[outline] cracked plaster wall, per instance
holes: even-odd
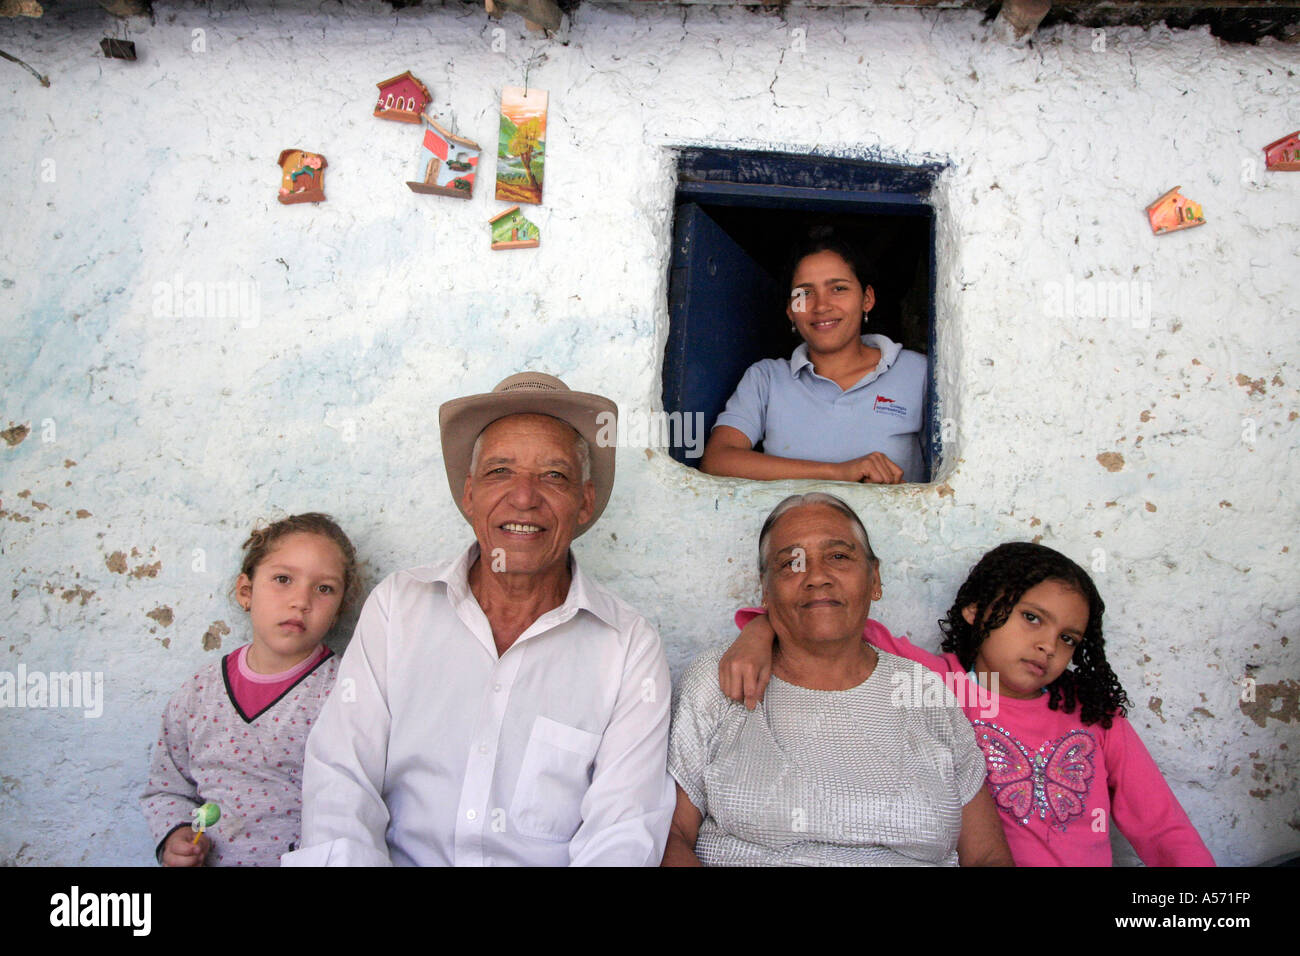
[[[937,646],[935,621],[980,553],[1003,539],[1039,539],[1093,568],[1106,603],[1109,655],[1134,704],[1135,725],[1220,862],[1250,863],[1299,849],[1296,518],[1298,175],[1263,172],[1260,146],[1300,126],[1295,46],[1226,47],[1203,31],[1116,29],[1051,28],[1025,48],[998,42],[972,12],[579,7],[563,45],[459,6],[384,13],[349,3],[320,12],[156,5],[154,22],[130,21],[139,63],[106,61],[96,51],[107,17],[0,21],[0,46],[52,77],[48,90],[13,63],[3,66],[0,303],[4,391],[0,539],[10,598],[0,602],[0,669],[103,672],[104,714],[91,720],[69,710],[0,708],[0,862],[148,864],[152,847],[135,803],[165,700],[188,674],[247,639],[246,620],[227,597],[241,540],[255,520],[313,508],[333,512],[355,539],[371,576],[450,555],[468,539],[442,476],[435,408],[524,367],[543,368],[632,409],[653,409],[659,396],[676,145],[734,146],[948,164],[934,197],[938,215],[938,376],[949,456],[933,486],[832,488],[860,509],[882,558],[885,596],[874,615],[923,646]],[[621,449],[614,498],[602,522],[575,547],[580,561],[660,627],[675,675],[701,648],[730,637],[731,609],[756,598],[755,537],[763,515],[793,487],[715,479],[682,469],[659,451]],[[551,91],[545,204],[526,211],[544,237],[535,252],[489,253],[486,220],[504,208],[482,181],[470,203],[410,194],[415,131],[370,117],[375,81],[410,68],[433,90],[432,110],[484,145],[495,141],[500,87],[521,82]],[[275,202],[278,151],[292,146],[326,155],[325,204],[284,208]],[[1174,185],[1205,206],[1209,225],[1160,239],[1150,235],[1141,208]],[[215,316],[168,305],[158,291],[235,282],[247,296]],[[1099,282],[1134,285],[1151,309],[1084,308]],[[1257,681],[1255,702],[1240,700],[1243,677]]]

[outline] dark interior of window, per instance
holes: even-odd
[[[906,167],[861,161],[769,153],[691,149],[679,154],[673,249],[669,282],[670,329],[664,364],[664,412],[703,413],[706,436],[748,366],[764,358],[788,358],[800,342],[786,315],[788,258],[794,244],[814,227],[828,226],[863,252],[875,298],[866,331],[879,333],[929,356],[933,339],[934,218],[927,198],[940,166]],[[929,475],[940,461],[932,368],[923,445]],[[687,457],[689,449],[674,444],[670,453],[680,462],[698,468],[699,459]]]

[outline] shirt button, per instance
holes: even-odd
[[[496,683],[492,686],[494,691],[499,693],[502,689],[502,685],[500,683]]]
[[[480,744],[478,749],[479,749],[480,754],[486,754],[488,751],[488,746],[485,744]]]
[[[468,820],[472,821],[477,818],[477,812],[473,809],[469,809],[466,815]]]

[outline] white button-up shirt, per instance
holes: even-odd
[[[565,603],[541,616],[499,657],[488,621],[469,588],[467,575],[480,550],[475,543],[457,561],[392,573],[369,595],[340,667],[336,684],[306,743],[302,848],[281,858],[284,865],[658,865],[663,855],[676,792],[666,768],[670,699],[669,672],[658,634],[643,617],[582,573],[575,560]]]

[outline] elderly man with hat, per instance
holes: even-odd
[[[590,529],[608,503],[614,476],[614,447],[596,437],[618,412],[607,398],[569,390],[561,380],[534,372],[507,377],[492,392],[448,401],[439,411],[447,479],[476,540],[456,560],[392,573],[368,597],[334,687],[306,744],[302,848],[282,858],[289,865],[657,865],[662,858],[676,795],[666,764],[670,698],[669,674],[658,634],[642,616],[583,573],[569,551],[572,539]]]

